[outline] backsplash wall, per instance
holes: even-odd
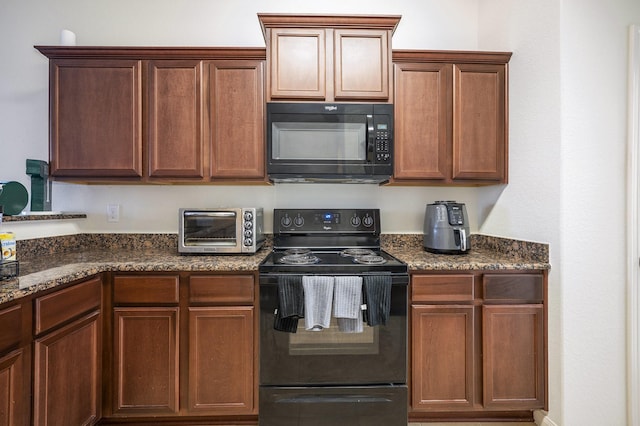
[[[265,232],[272,232],[272,209],[277,208],[380,208],[383,233],[422,233],[425,204],[438,200],[454,200],[466,203],[471,231],[476,233],[488,211],[478,208],[477,188],[379,186],[366,184],[285,184],[254,186],[237,185],[229,186],[207,185],[93,185],[89,186],[60,183],[55,183],[53,193],[53,210],[80,211],[87,214],[87,219],[77,222],[81,232],[95,233],[112,232],[177,233],[178,219],[178,208],[183,207],[263,207],[265,211]],[[116,223],[107,222],[106,212],[107,204],[120,204],[120,221]],[[483,198],[483,206],[487,204],[486,194]],[[500,196],[497,187],[495,197]]]

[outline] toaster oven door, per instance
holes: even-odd
[[[199,252],[217,252],[238,251],[242,245],[242,214],[241,209],[224,209],[226,210],[208,211],[184,211],[181,216],[181,229],[180,242],[186,251]]]

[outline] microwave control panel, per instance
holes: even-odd
[[[385,162],[389,160],[391,155],[390,150],[390,143],[388,130],[386,125],[379,124],[377,129],[375,133],[375,142],[376,162]]]

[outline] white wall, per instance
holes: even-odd
[[[549,386],[550,418],[558,424],[570,424],[561,421],[563,412],[563,378],[562,349],[563,334],[561,293],[562,285],[562,272],[560,219],[561,191],[561,132],[560,19],[561,4],[556,0],[547,0],[515,3],[509,0],[482,1],[479,13],[479,49],[495,48],[514,52],[510,64],[510,109],[510,182],[494,204],[490,195],[491,188],[484,188],[479,195],[479,204],[487,203],[485,209],[490,210],[480,229],[484,233],[500,235],[517,235],[521,238],[549,243],[552,268],[549,277]],[[599,423],[582,423],[587,425]]]
[[[625,272],[625,212],[627,72],[628,25],[640,21],[640,3],[635,0],[618,0],[614,6],[595,0],[565,0],[562,12],[561,74],[562,78],[562,212],[560,217],[562,234],[563,282],[562,288],[564,335],[563,343],[564,401],[566,424],[623,424],[625,419]],[[574,389],[587,389],[586,395],[577,394]]]
[[[481,227],[482,232],[522,236],[535,240],[545,239],[551,246],[549,333],[550,367],[550,411],[547,424],[567,425],[626,425],[625,269],[625,176],[627,81],[627,25],[640,21],[640,3],[634,0],[598,1],[570,0],[515,3],[507,0],[481,2],[479,17],[479,49],[487,49],[486,43],[516,52],[510,64],[511,180]]]
[[[251,0],[228,2],[205,0],[172,1],[140,0],[133,2],[119,0],[99,1],[65,0],[54,2],[39,0],[28,2],[9,0],[0,7],[0,39],[5,41],[0,48],[6,61],[0,70],[0,139],[3,161],[0,180],[17,180],[30,187],[24,164],[26,158],[47,159],[47,59],[38,53],[32,45],[58,45],[60,29],[67,28],[76,33],[78,45],[172,45],[265,46],[256,14],[260,12],[311,13],[367,13],[404,15],[394,37],[394,46],[398,48],[420,48],[473,50],[477,45],[477,4],[466,0],[413,2],[409,0],[393,2],[355,0],[348,2],[337,0],[301,4],[293,0],[265,2]],[[223,186],[159,187],[128,186],[83,186],[53,183],[53,210],[86,212],[89,216],[86,221],[75,221],[82,232],[177,232],[177,208],[186,206],[261,205],[269,212],[276,207],[292,206],[382,207],[384,232],[421,232],[425,204],[440,199],[453,199],[467,203],[472,231],[476,231],[483,219],[480,210],[476,208],[477,190],[469,188],[379,188],[367,185],[279,185],[272,187]],[[115,224],[106,222],[106,204],[121,204],[121,221]],[[33,227],[25,224],[8,225],[19,239],[34,238]],[[70,227],[62,229],[51,223],[42,235],[74,232]],[[265,230],[271,231],[270,215]]]
[[[29,186],[24,164],[26,158],[47,159],[47,60],[32,48],[36,44],[57,44],[62,27],[76,31],[79,45],[217,45],[264,46],[256,12],[390,13],[404,15],[394,37],[394,48],[513,50],[510,66],[510,183],[507,187],[463,188],[393,188],[353,185],[279,185],[272,187],[204,186],[86,186],[55,183],[54,209],[88,212],[88,220],[59,223],[2,225],[17,233],[18,238],[81,232],[175,232],[179,206],[259,204],[269,211],[275,207],[366,206],[382,208],[384,232],[420,232],[425,202],[444,198],[467,202],[473,231],[551,243],[549,352],[550,356],[550,411],[546,423],[560,425],[625,425],[624,254],[624,163],[626,87],[626,25],[640,21],[640,4],[635,0],[518,0],[428,0],[299,2],[294,0],[257,1],[184,0],[57,0],[4,0],[0,5],[0,151],[0,180],[18,180]],[[107,224],[105,210],[108,203],[121,204],[121,223]]]

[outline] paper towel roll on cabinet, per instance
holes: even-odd
[[[461,254],[468,253],[470,246],[469,236],[470,234],[465,204],[452,201],[437,201],[432,204],[428,204],[425,211],[423,243],[424,249],[431,252],[445,254]]]

